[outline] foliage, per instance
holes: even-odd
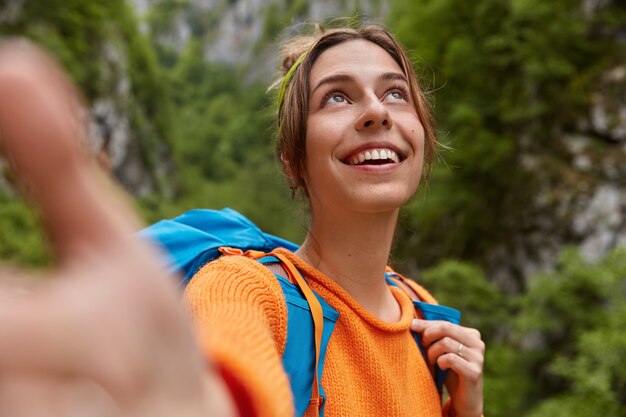
[[[108,11],[106,4],[84,0],[75,0],[68,2],[53,0],[49,2],[26,1],[17,21],[0,27],[0,33],[4,35],[21,35],[32,39],[51,50],[62,62],[74,79],[82,88],[89,98],[103,92],[102,76],[103,68],[101,64],[100,51],[92,46],[102,43],[110,34],[106,24]],[[121,1],[113,1],[113,6],[119,6]]]
[[[474,265],[452,260],[446,260],[434,267],[424,271],[421,277],[425,287],[439,295],[438,301],[445,305],[451,305],[463,312],[465,325],[480,329],[484,337],[491,339],[494,335],[502,321],[506,319],[506,307],[504,297],[494,284],[488,281],[486,276],[482,269]]]
[[[575,416],[596,415],[623,417],[626,413],[626,376],[621,367],[626,350],[626,338],[623,330],[626,326],[626,250],[618,249],[597,263],[588,263],[574,250],[564,252],[555,270],[535,278],[523,300],[522,314],[518,320],[521,334],[539,341],[538,345],[529,350],[530,357],[535,359],[527,365],[535,382],[533,395],[545,399],[529,416],[536,417],[553,415],[554,410],[560,408],[562,413]]]
[[[197,40],[191,40],[165,75],[171,88],[170,100],[177,111],[172,123],[172,131],[175,138],[172,149],[177,170],[176,176],[177,192],[169,199],[164,199],[160,196],[147,198],[140,203],[149,220],[175,216],[186,210],[199,207],[216,208],[227,206],[242,212],[266,230],[294,241],[299,241],[305,232],[301,222],[294,218],[293,205],[289,197],[289,190],[273,159],[273,140],[272,129],[274,105],[273,99],[261,83],[243,83],[241,75],[232,69],[221,65],[206,63],[202,57],[202,44]]]
[[[518,297],[505,296],[489,283],[480,268],[466,263],[449,260],[423,272],[421,280],[442,303],[461,308],[464,314],[464,325],[479,327],[487,346],[485,373],[485,414],[494,417],[518,416],[543,417],[558,415],[586,416],[595,415],[623,417],[626,409],[626,375],[621,365],[626,354],[626,273],[626,249],[617,249],[595,264],[586,261],[573,249],[564,252],[554,270],[533,278],[528,292]]]
[[[504,416],[519,415],[531,385],[524,368],[524,358],[510,340],[510,322],[518,305],[518,301],[505,296],[493,283],[489,282],[483,270],[478,266],[455,260],[446,260],[435,266],[424,271],[419,282],[431,291],[441,304],[453,306],[463,312],[462,325],[480,329],[482,337],[487,345],[487,359],[485,365],[485,393],[486,415],[493,416]]]
[[[465,325],[479,328],[488,346],[485,368],[486,415],[493,417],[517,416],[540,417],[556,415],[626,417],[626,374],[621,367],[626,350],[626,252],[618,250],[596,263],[587,262],[573,250],[564,252],[554,270],[532,278],[521,295],[504,294],[488,277],[483,266],[488,249],[511,238],[524,223],[521,219],[539,175],[550,175],[550,165],[533,174],[522,169],[519,158],[526,152],[558,152],[553,130],[568,130],[589,101],[589,91],[597,75],[615,60],[618,46],[605,36],[625,21],[623,10],[613,7],[585,16],[578,1],[501,0],[397,0],[392,4],[391,26],[424,67],[423,77],[437,94],[435,112],[440,124],[440,139],[455,149],[444,154],[446,164],[437,164],[428,185],[403,212],[395,254],[398,264],[428,266],[419,279],[443,303],[463,310]],[[63,63],[91,101],[111,91],[115,78],[126,73],[132,82],[128,100],[122,106],[131,116],[145,165],[154,168],[157,153],[170,150],[176,173],[166,180],[175,185],[172,195],[152,194],[136,202],[149,223],[192,208],[229,206],[242,211],[265,230],[298,242],[307,227],[294,211],[288,189],[272,155],[272,122],[275,105],[262,84],[245,82],[240,71],[203,61],[203,46],[208,28],[218,17],[210,12],[192,15],[193,37],[182,52],[156,41],[151,45],[137,29],[139,22],[126,1],[51,0],[47,2],[29,0],[17,21],[0,27],[0,34],[23,34],[45,44]],[[0,257],[14,263],[41,266],[51,263],[35,213],[19,200],[0,194]],[[169,32],[172,14],[188,13],[189,0],[158,0],[145,22],[153,33]],[[278,6],[269,6],[264,17],[264,37],[274,37],[285,18]],[[103,59],[103,45],[113,45],[124,57],[124,65]],[[301,16],[307,2],[295,0],[284,4],[290,17]]]
[[[446,162],[434,170],[429,187],[407,210],[402,230],[419,230],[419,239],[401,238],[411,242],[402,257],[414,252],[423,266],[443,257],[459,257],[484,263],[488,248],[507,241],[525,225],[523,216],[530,204],[539,177],[550,173],[527,172],[520,163],[524,154],[530,152],[536,155],[559,152],[555,132],[571,130],[589,102],[591,88],[598,73],[607,68],[618,49],[617,36],[610,36],[619,26],[608,18],[608,14],[625,15],[617,5],[590,15],[585,14],[578,0],[557,0],[548,2],[535,0],[484,0],[469,2],[461,0],[394,1],[390,21],[402,42],[409,48],[422,67],[427,89],[437,91],[435,113],[440,126],[440,140],[452,147],[453,151],[441,153]]]
[[[39,225],[38,218],[34,211],[26,203],[0,192],[0,259],[13,265],[26,265],[34,267],[41,267],[49,265],[51,261],[51,256],[49,252]]]

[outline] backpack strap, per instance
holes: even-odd
[[[435,298],[423,287],[414,281],[403,276],[387,266],[387,268],[385,276],[387,281],[390,285],[394,285],[402,289],[409,298],[413,300],[418,300],[432,304],[438,304]]]
[[[283,290],[288,310],[288,319],[287,340],[282,360],[285,370],[289,376],[296,408],[296,415],[302,416],[309,410],[313,411],[310,415],[323,417],[324,411],[325,394],[321,385],[321,378],[326,349],[336,321],[339,314],[318,295],[312,290],[302,275],[295,266],[286,256],[276,252],[265,253],[257,251],[248,251],[244,253],[238,249],[226,248],[220,248],[221,252],[227,254],[241,254],[257,261],[262,264],[280,263],[288,277],[275,274]],[[313,346],[314,350],[308,356],[302,353],[309,346]],[[310,366],[304,366],[309,357],[312,358]]]
[[[388,270],[386,274],[387,283],[400,289],[411,299],[414,306],[417,318],[428,320],[441,320],[450,322],[456,324],[460,324],[461,320],[461,315],[460,311],[450,307],[438,305],[435,299],[422,287],[413,281],[409,280],[392,270]],[[436,363],[433,376],[439,394],[442,395],[444,383],[448,374],[448,370],[441,370]],[[411,333],[426,362],[428,360],[426,351],[421,341],[420,336],[416,333]]]
[[[315,355],[314,368],[311,397],[307,409],[311,409],[315,410],[314,416],[319,415],[320,383],[317,370],[319,366],[321,350],[322,338],[324,324],[322,307],[318,299],[313,292],[295,266],[284,255],[275,253],[269,253],[273,256],[280,260],[282,265],[285,269],[289,276],[299,287],[308,303],[313,321],[314,327],[314,337]]]

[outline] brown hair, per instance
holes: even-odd
[[[305,169],[306,129],[309,104],[309,78],[312,67],[319,56],[326,50],[345,41],[360,39],[370,41],[383,48],[398,64],[409,81],[410,93],[425,134],[425,147],[426,177],[430,171],[436,150],[436,138],[434,122],[429,105],[419,84],[413,67],[405,51],[389,32],[377,25],[368,25],[358,28],[344,28],[325,31],[318,26],[315,35],[297,37],[286,43],[282,50],[282,71],[284,76],[302,54],[306,54],[287,82],[283,101],[279,103],[278,116],[278,128],[277,155],[283,162],[283,168],[289,179],[291,189],[294,191],[301,187],[307,193],[303,178]]]

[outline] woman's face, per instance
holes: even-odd
[[[320,55],[311,69],[309,113],[307,121],[306,153],[304,178],[310,198],[313,215],[319,210],[346,210],[370,213],[384,212],[399,209],[415,192],[420,180],[423,164],[424,132],[410,95],[409,85],[399,66],[386,51],[374,43],[363,40],[351,40],[329,48]]]

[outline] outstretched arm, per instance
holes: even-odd
[[[105,395],[110,403],[104,415],[143,416],[228,416],[234,414],[234,405],[222,379],[201,353],[171,277],[161,268],[157,253],[131,236],[141,225],[130,207],[95,169],[82,143],[85,133],[81,120],[79,95],[55,62],[34,46],[23,42],[0,44],[0,147],[37,208],[58,257],[58,267],[23,290],[15,291],[31,273],[0,270],[0,294],[5,294],[0,305],[0,370],[1,382],[37,380],[41,384],[61,380],[84,381]],[[46,402],[45,389],[34,389],[41,396],[28,398],[30,403]],[[12,404],[15,410],[28,404]]]

